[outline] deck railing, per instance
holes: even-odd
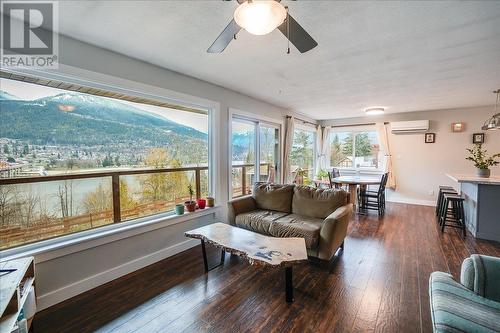
[[[121,194],[121,182],[127,182],[127,176],[141,176],[177,173],[189,173],[191,177],[184,177],[193,185],[194,197],[198,198],[208,195],[208,166],[194,166],[190,167],[164,168],[144,168],[117,170],[104,170],[92,172],[78,172],[63,174],[0,179],[0,214],[4,214],[0,220],[0,249],[24,244],[93,228],[97,226],[120,222],[143,216],[150,215],[171,210],[176,203],[180,203],[189,198],[186,182],[182,183],[182,189],[175,188],[180,193],[156,199],[135,201],[133,207],[127,206]],[[36,198],[26,201],[27,195],[24,191],[29,188],[19,187],[15,190],[21,194],[7,201],[5,194],[9,186],[36,184],[58,184],[62,183],[61,187],[72,181],[85,180],[100,179],[106,194],[99,199],[106,202],[93,211],[83,211],[68,213],[68,202],[75,202],[75,206],[83,204],[78,199],[68,198],[68,191],[64,192],[66,197],[63,205],[62,193],[56,193],[55,186],[43,186],[47,192],[53,191],[47,196],[57,197],[57,208],[52,208],[53,212],[36,214],[32,211],[38,209],[43,198]],[[255,173],[253,164],[232,165],[232,170],[238,170],[242,177],[241,183],[233,187],[233,196],[249,194],[252,181],[248,181],[249,174]],[[3,213],[6,207],[11,212],[32,209],[31,216],[24,213],[15,215],[9,222],[9,216]],[[262,176],[266,177],[269,173],[270,164],[262,163]],[[76,194],[76,188],[71,195]]]

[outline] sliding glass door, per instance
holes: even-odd
[[[314,131],[300,128],[296,128],[294,132],[292,151],[291,150],[290,159],[291,169],[296,183],[307,185],[311,185],[314,177],[315,155],[315,145],[316,135]]]
[[[231,197],[236,197],[251,194],[253,184],[257,181],[265,182],[280,183],[280,130],[279,125],[264,123],[259,121],[237,118],[233,118],[232,123],[232,131],[231,135],[232,153]]]
[[[260,181],[264,181],[272,183],[280,183],[280,169],[278,164],[280,155],[280,134],[279,127],[268,124],[259,124],[259,137],[260,175]]]

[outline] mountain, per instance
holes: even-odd
[[[0,101],[3,100],[19,100],[20,98],[9,93],[4,91],[0,90]]]
[[[207,141],[207,134],[186,126],[147,112],[133,106],[111,99],[71,92],[67,92],[34,100],[20,100],[1,90],[0,117],[2,121],[0,125],[0,137],[4,137],[25,140],[35,144],[52,144],[88,146],[118,144],[138,144],[148,146],[162,146],[176,143],[180,144],[194,141],[199,144]]]

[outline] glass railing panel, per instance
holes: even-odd
[[[120,176],[120,194],[121,220],[123,221],[170,211],[173,211],[175,204],[182,203],[190,199],[188,187],[191,183],[193,191],[196,191],[195,182],[195,171],[176,171],[174,172],[165,172],[146,174]],[[196,200],[196,194],[193,194],[193,200]]]
[[[35,183],[4,185],[0,185],[0,249],[8,248],[94,228],[113,223],[112,190],[111,177],[72,180],[52,181]]]

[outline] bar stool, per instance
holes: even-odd
[[[464,239],[466,236],[465,217],[463,204],[464,198],[459,195],[455,194],[451,194],[445,193],[443,199],[444,203],[439,220],[440,220],[441,231],[443,232],[446,226],[458,228],[462,230]],[[450,206],[451,204],[451,208],[447,208]]]
[[[439,191],[438,196],[436,207],[436,216],[439,216],[440,211],[442,202],[443,200],[443,194],[445,191],[451,193],[456,193],[456,192],[453,187],[449,186],[440,185],[439,187]]]

